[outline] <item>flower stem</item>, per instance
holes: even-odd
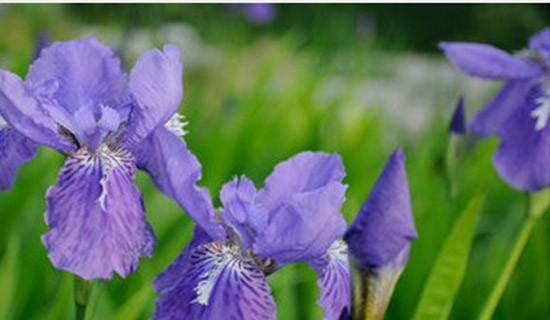
[[[505,266],[501,273],[499,278],[491,293],[489,298],[486,303],[479,319],[482,320],[490,320],[511,277],[533,229],[536,223],[543,214],[549,207],[550,192],[546,191],[542,191],[542,192],[531,194],[529,204],[528,215],[522,226]]]
[[[75,275],[74,278],[74,291],[75,313],[75,320],[86,320],[86,310],[88,303],[93,283],[90,281],[85,280]]]

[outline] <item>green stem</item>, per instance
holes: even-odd
[[[74,278],[74,291],[75,313],[75,320],[86,320],[86,310],[88,303],[91,291],[93,284],[91,281],[87,281],[75,275]]]
[[[546,210],[545,205],[541,209],[540,202],[534,197],[538,195],[531,195],[529,206],[529,213],[516,239],[514,246],[506,264],[500,275],[500,276],[487,301],[479,319],[482,320],[490,320],[511,277],[533,229],[536,223],[542,214]]]

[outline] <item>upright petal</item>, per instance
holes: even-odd
[[[528,94],[535,84],[539,82],[539,79],[529,79],[525,80],[515,80],[506,82],[494,98],[479,112],[475,116],[469,128],[476,134],[486,137],[497,132],[502,124],[513,112],[524,104]]]
[[[341,240],[336,240],[331,246],[325,255],[311,262],[311,264],[318,274],[318,284],[320,291],[320,296],[318,303],[324,310],[324,320],[339,320],[342,313],[351,311],[351,283],[347,247],[345,243]]]
[[[334,181],[342,181],[345,175],[345,171],[343,165],[342,160],[338,154],[329,154],[321,152],[311,152],[302,152],[283,162],[277,165],[274,170],[266,180],[263,189],[259,190],[258,200],[266,209],[273,211],[277,209],[287,201],[291,200],[292,196],[297,193],[308,192],[325,186]]]
[[[254,245],[254,252],[263,257],[275,259],[279,265],[299,261],[304,262],[312,260],[324,254],[337,237],[342,235],[346,227],[346,223],[341,213],[341,208],[345,199],[346,186],[338,182],[332,182],[325,187],[312,191],[294,194],[290,200],[276,211],[272,213],[267,226],[263,231],[257,235]]]
[[[529,40],[529,47],[532,49],[540,50],[548,52],[547,54],[550,55],[550,28],[545,28],[532,36]]]
[[[523,106],[515,111],[504,123],[498,133],[501,143],[493,158],[494,164],[500,176],[516,189],[524,191],[535,191],[550,187],[550,96],[536,98],[529,98]]]
[[[74,147],[71,141],[62,137],[58,132],[59,128],[57,124],[42,107],[40,103],[34,98],[21,79],[16,75],[9,72],[0,70],[0,114],[9,125],[25,136],[39,144],[43,144],[63,152],[71,151]]]
[[[142,55],[139,59],[131,72],[129,84],[131,92],[134,98],[135,105],[130,115],[128,126],[128,132],[125,138],[125,142],[128,146],[137,144],[148,136],[157,126],[164,125],[172,117],[179,107],[183,95],[182,78],[183,67],[180,61],[180,52],[178,48],[172,45],[166,45],[162,52],[157,49],[150,50]]]
[[[215,211],[208,189],[196,186],[202,175],[200,163],[187,147],[185,142],[173,133],[161,126],[143,142],[133,150],[139,168],[149,173],[157,188],[166,195],[174,200],[194,219],[197,224],[215,240],[225,239],[225,233],[222,227],[216,222]]]
[[[517,58],[499,49],[490,45],[477,43],[455,42],[445,42],[440,44],[440,47],[455,66],[460,70],[468,75],[488,79],[510,80],[515,79],[520,79],[538,76],[543,72],[540,66]]]
[[[417,234],[414,226],[408,184],[404,162],[404,155],[399,148],[392,155],[378,179],[367,200],[360,210],[357,216],[344,236],[351,253],[365,269],[374,269],[382,267],[393,261],[397,255],[407,247],[412,239],[416,238]]]
[[[12,186],[19,168],[22,165],[33,158],[37,149],[37,145],[33,142],[22,135],[12,128],[5,126],[4,128],[0,123],[0,191],[8,190]],[[4,121],[0,116],[0,122]]]
[[[63,42],[56,42],[41,51],[40,57],[30,66],[26,81],[30,88],[40,88],[47,83],[56,83],[56,90],[48,97],[52,104],[60,106],[71,114],[81,108],[87,108],[95,112],[99,110],[101,105],[107,105],[111,107],[121,107],[129,102],[129,96],[126,75],[122,69],[119,57],[108,47],[103,45],[95,37]]]
[[[139,257],[153,255],[154,237],[150,226],[145,219],[143,204],[139,191],[133,183],[135,172],[134,160],[131,154],[123,149],[111,149],[105,146],[94,155],[83,148],[68,159],[60,173],[59,184],[50,188],[47,194],[48,209],[46,213],[46,221],[50,228],[49,232],[43,236],[43,241],[48,250],[50,259],[55,267],[72,272],[85,279],[111,279],[114,271],[124,278],[137,269]]]
[[[253,259],[236,246],[221,242],[213,242],[198,247],[192,251],[187,269],[180,274],[180,280],[173,286],[167,290],[162,292],[156,303],[154,319],[159,320],[185,319],[194,320],[227,319],[258,320],[263,319],[267,320],[276,319],[276,307],[266,280],[263,274],[257,267]]]
[[[255,202],[256,194],[256,189],[252,181],[244,176],[240,176],[223,185],[220,195],[220,198],[223,205],[223,215],[224,221],[234,228],[240,238],[241,243],[241,247],[247,248],[251,246],[254,236],[266,227],[268,220],[268,214],[267,210]]]

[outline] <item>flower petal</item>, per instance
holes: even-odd
[[[342,181],[345,175],[345,171],[343,165],[342,160],[338,154],[331,154],[320,152],[311,152],[302,152],[283,162],[277,165],[274,170],[266,180],[263,188],[258,192],[258,202],[262,204],[267,210],[274,211],[286,202],[290,200],[294,194],[298,193],[311,191],[315,189],[323,187],[334,181]]]
[[[320,291],[320,296],[318,303],[324,310],[324,320],[339,320],[342,313],[346,310],[349,312],[351,308],[351,286],[350,271],[348,259],[347,245],[341,240],[336,240],[331,246],[324,256],[313,261],[311,264],[318,274],[318,284]]]
[[[253,182],[244,176],[240,176],[223,185],[220,195],[221,201],[223,205],[223,213],[224,221],[235,228],[241,239],[241,246],[247,248],[251,246],[253,239],[257,232],[264,230],[267,224],[268,214],[267,210],[255,203],[256,189]]]
[[[306,262],[323,255],[338,236],[342,235],[346,228],[346,223],[341,213],[341,208],[345,199],[346,186],[338,182],[332,182],[323,188],[308,192],[293,195],[292,199],[271,215],[268,225],[255,239],[254,252],[263,257],[275,259],[278,264],[283,264],[291,262]]]
[[[413,239],[418,237],[414,226],[408,184],[404,162],[404,154],[398,148],[392,155],[372,190],[368,198],[343,238],[347,243],[351,254],[365,268],[380,268],[391,262],[409,243]]]
[[[0,192],[11,188],[15,179],[19,167],[33,158],[37,149],[37,145],[33,142],[22,135],[12,128],[0,126]]]
[[[236,246],[221,242],[214,242],[197,247],[191,254],[188,268],[180,274],[179,282],[167,290],[162,292],[160,297],[157,301],[153,319],[157,320],[180,319],[199,320],[220,319],[240,319],[245,320],[276,319],[276,307],[265,277],[257,267],[253,259],[245,254]]]
[[[449,126],[449,132],[459,135],[465,134],[466,132],[465,110],[464,103],[464,98],[461,96],[458,101],[455,107]]]
[[[157,188],[166,195],[176,201],[196,222],[203,229],[215,240],[225,239],[225,231],[215,220],[215,211],[211,198],[207,189],[197,186],[197,182],[202,178],[201,166],[198,160],[187,147],[185,142],[164,127],[160,127],[144,141],[133,151],[136,156],[138,167],[149,173]]]
[[[536,79],[529,79],[527,80],[514,80],[505,83],[495,97],[479,112],[475,116],[470,126],[472,132],[485,137],[497,132],[502,124],[513,112],[524,104],[528,94],[532,88],[540,80]]]
[[[529,47],[532,49],[547,51],[549,55],[550,53],[550,28],[545,28],[532,36],[529,40]]]
[[[151,256],[153,251],[154,237],[150,226],[145,219],[144,210],[139,190],[133,183],[135,172],[134,160],[131,154],[123,149],[101,149],[95,154],[91,154],[86,149],[82,149],[67,160],[61,172],[58,184],[50,188],[47,194],[48,209],[46,213],[46,221],[50,228],[49,232],[43,236],[43,241],[48,250],[50,259],[55,267],[72,272],[87,280],[112,278],[113,271],[124,277],[136,270],[140,256]]]
[[[84,108],[97,112],[102,104],[115,108],[122,107],[129,103],[129,96],[126,75],[122,69],[119,57],[108,47],[103,45],[94,37],[63,42],[56,42],[41,51],[40,57],[30,66],[26,81],[30,88],[40,88],[49,83],[56,83],[55,89],[45,99],[73,114],[77,109]]]
[[[137,144],[148,136],[158,125],[163,125],[172,117],[179,107],[183,95],[182,80],[182,73],[183,69],[180,59],[180,51],[176,46],[170,45],[165,45],[162,53],[159,49],[150,50],[143,54],[139,59],[131,72],[129,84],[131,92],[135,100],[135,105],[130,115],[127,135],[125,138],[125,142],[128,146]]]
[[[440,43],[440,47],[455,66],[463,72],[469,75],[486,79],[495,79],[506,80],[527,78],[536,76],[542,73],[542,69],[536,64],[522,60],[511,55],[502,50],[490,45],[477,43],[456,42]]]
[[[499,147],[493,158],[494,164],[500,176],[516,189],[524,191],[534,191],[550,187],[550,121],[546,121],[545,125],[537,130],[537,121],[534,110],[539,107],[533,99],[529,99],[522,107],[517,109],[504,123],[498,132],[501,142]],[[546,112],[550,112],[549,108]]]
[[[72,143],[69,139],[65,139],[58,134],[58,126],[56,122],[50,118],[40,104],[31,94],[21,79],[16,75],[6,71],[0,70],[0,114],[10,126],[25,136],[37,143],[48,146],[63,152],[71,151],[74,147]]]
[[[177,283],[188,267],[190,262],[191,254],[197,247],[207,243],[212,242],[212,240],[205,231],[199,227],[195,227],[193,238],[180,254],[176,258],[164,271],[155,278],[154,285],[155,290],[162,293],[164,291],[169,289]]]

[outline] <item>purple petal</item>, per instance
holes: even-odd
[[[30,88],[39,88],[49,83],[55,83],[55,90],[47,96],[43,96],[44,100],[48,100],[51,104],[62,108],[71,114],[82,107],[97,112],[102,104],[115,108],[125,106],[129,101],[126,76],[122,69],[119,57],[108,47],[103,45],[95,37],[77,40],[62,42],[55,42],[41,52],[40,56],[30,67],[26,80]]]
[[[155,290],[161,293],[169,289],[177,283],[188,267],[190,262],[191,254],[197,247],[207,243],[212,242],[212,240],[205,231],[199,227],[195,227],[193,239],[189,243],[170,265],[160,274],[154,279],[154,286]]]
[[[187,147],[185,142],[173,133],[161,126],[134,150],[139,168],[149,173],[157,188],[166,195],[176,201],[195,221],[201,227],[215,240],[225,239],[225,233],[223,229],[215,220],[215,211],[208,189],[196,186],[202,175],[200,163]]]
[[[183,69],[180,59],[180,51],[176,46],[170,45],[166,45],[163,52],[157,49],[150,50],[143,54],[139,59],[131,72],[129,86],[135,101],[135,105],[130,115],[128,126],[128,131],[125,143],[129,145],[137,144],[148,136],[158,125],[163,125],[172,117],[179,107],[183,95],[182,80],[182,73]]]
[[[507,80],[534,77],[542,73],[542,69],[536,64],[525,61],[515,57],[497,48],[486,44],[453,42],[451,43],[441,43],[440,47],[455,66],[463,72],[469,75],[487,79],[494,79]]]
[[[545,28],[532,36],[529,40],[529,47],[532,49],[540,50],[545,51],[550,51],[550,28]]]
[[[246,16],[251,23],[258,25],[262,25],[267,24],[273,21],[276,15],[276,8],[274,4],[270,3],[250,3],[245,5],[245,10]]]
[[[173,286],[167,290],[162,292],[157,302],[153,319],[157,320],[180,319],[199,320],[222,319],[240,319],[245,320],[276,319],[276,307],[266,280],[263,274],[257,267],[253,259],[241,251],[239,247],[221,242],[213,242],[196,248],[191,254],[188,268],[179,275],[180,280]]]
[[[418,237],[414,226],[408,184],[404,162],[404,155],[399,148],[392,155],[378,179],[367,200],[363,205],[353,223],[344,236],[349,248],[350,253],[355,257],[364,268],[380,268],[390,263],[409,243],[413,239]]]
[[[58,126],[56,122],[50,118],[39,102],[33,97],[21,79],[16,75],[9,72],[0,70],[0,114],[10,126],[25,136],[37,143],[51,147],[65,153],[71,151],[74,147],[71,141],[62,137],[58,133]]]
[[[337,237],[345,231],[346,223],[341,213],[341,208],[345,199],[346,186],[338,182],[332,182],[325,187],[312,191],[296,194],[283,206],[276,211],[272,213],[267,227],[255,238],[254,251],[261,256],[274,259],[280,264],[299,261],[303,262],[312,260],[324,254]]]
[[[449,130],[451,133],[458,134],[458,135],[465,134],[466,130],[465,112],[464,107],[464,98],[461,96],[458,101],[456,106],[449,126]]]
[[[46,213],[46,221],[50,228],[49,232],[43,236],[43,241],[48,250],[50,259],[55,267],[72,272],[85,279],[111,279],[114,271],[124,278],[137,269],[139,257],[152,255],[154,243],[154,236],[150,227],[145,218],[140,192],[133,183],[135,172],[134,159],[130,153],[122,149],[113,150],[105,148],[93,155],[83,148],[67,160],[61,171],[58,184],[50,188],[47,194],[48,209]]]
[[[535,98],[529,98],[524,105],[513,113],[502,126],[498,133],[501,143],[493,159],[494,164],[500,176],[515,188],[524,191],[534,191],[550,187],[550,96],[539,96]]]
[[[486,137],[497,132],[504,121],[517,109],[523,105],[528,94],[534,85],[540,81],[539,79],[530,79],[528,80],[517,80],[506,82],[494,98],[479,112],[475,115],[470,128],[476,134]]]
[[[252,181],[242,175],[240,178],[236,178],[225,184],[222,188],[220,195],[221,201],[223,205],[223,213],[224,221],[233,227],[240,237],[242,247],[247,248],[252,244],[253,238],[257,232],[264,230],[267,224],[268,214],[267,210],[255,203],[256,189]]]
[[[262,204],[267,210],[274,211],[286,202],[291,200],[294,194],[298,193],[307,192],[323,187],[334,181],[342,181],[345,175],[345,172],[341,158],[338,154],[330,154],[319,152],[311,152],[302,152],[283,162],[277,165],[274,170],[266,180],[263,188],[258,192],[258,202]]]
[[[22,135],[12,128],[6,126],[2,128],[2,124],[0,123],[0,192],[11,188],[15,179],[19,167],[33,158],[37,149],[37,145],[33,142]],[[2,122],[2,118],[0,118],[0,122]]]
[[[324,310],[324,320],[338,320],[343,312],[351,309],[351,283],[347,249],[346,243],[340,240],[336,240],[331,246],[324,256],[312,262],[312,267],[318,272],[318,284],[320,291],[320,296],[318,303]]]

